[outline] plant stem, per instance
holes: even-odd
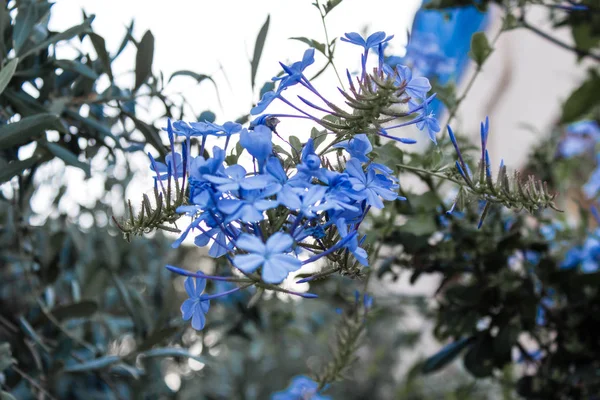
[[[538,28],[534,26],[529,24],[525,19],[521,19],[521,26],[526,29],[532,32],[556,45],[562,48],[573,52],[582,58],[588,57],[600,63],[600,56],[568,44],[542,31]]]

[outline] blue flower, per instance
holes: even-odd
[[[587,197],[591,199],[591,198],[595,198],[600,190],[600,153],[596,155],[597,162],[596,160],[597,166],[593,172],[588,180],[588,182],[583,186],[583,190]]]
[[[318,393],[318,384],[311,379],[305,376],[295,376],[292,380],[289,386],[284,390],[273,394],[270,400],[331,400],[331,396],[325,396]]]
[[[348,240],[344,246],[346,248],[353,254],[356,259],[360,263],[364,266],[369,266],[368,259],[368,254],[364,249],[359,246],[357,235],[353,235],[353,237]],[[344,218],[339,218],[336,222],[336,226],[341,237],[342,238],[346,238],[349,234],[348,226]]]
[[[302,264],[296,257],[286,254],[290,251],[294,241],[290,235],[282,232],[278,232],[269,237],[265,245],[258,237],[247,234],[243,234],[237,239],[236,244],[237,247],[248,252],[250,254],[237,255],[233,260],[233,264],[243,272],[250,273],[262,266],[262,278],[264,282],[274,284],[281,283],[287,276],[291,272],[298,270]]]
[[[246,170],[241,166],[236,164],[225,169],[224,176],[206,175],[203,176],[206,180],[216,185],[216,189],[221,192],[232,191],[236,191],[241,188],[246,190],[261,189],[274,182],[274,179],[269,175],[257,175],[246,177]]]
[[[587,273],[597,272],[599,270],[600,260],[600,227],[592,233],[588,235],[583,245],[571,248],[567,253],[560,267],[564,269],[570,269],[579,266],[582,272]]]
[[[367,162],[370,160],[366,155],[372,151],[372,146],[366,134],[357,134],[352,138],[346,141],[343,141],[333,146],[335,148],[342,148],[346,150],[352,157],[362,162]]]
[[[437,143],[436,138],[436,133],[440,131],[440,127],[439,122],[435,117],[435,115],[431,112],[426,115],[427,109],[425,106],[423,110],[423,115],[420,121],[416,123],[417,128],[422,131],[427,128],[428,135],[431,140],[435,143]]]
[[[340,38],[340,40],[346,42],[351,43],[364,48],[366,52],[367,51],[372,48],[374,48],[391,40],[394,36],[386,36],[385,32],[380,31],[372,34],[365,40],[359,33],[353,32],[349,33],[345,33],[345,37]]]
[[[431,90],[431,86],[429,80],[425,77],[420,77],[412,78],[412,72],[410,68],[402,65],[396,65],[397,76],[400,82],[406,82],[406,86],[405,90],[408,95],[412,98],[424,99],[427,97],[427,93]]]
[[[273,81],[281,80],[278,90],[280,92],[283,90],[300,82],[303,76],[303,71],[309,66],[314,63],[314,58],[315,48],[310,48],[305,51],[302,60],[294,63],[289,67],[281,63],[280,64],[284,70],[287,75],[272,78]]]
[[[312,218],[316,216],[315,212],[334,207],[321,203],[327,190],[327,186],[313,185],[306,191],[300,191],[289,187],[284,187],[282,191],[278,194],[278,201],[290,209],[298,211],[302,215],[308,218]]]
[[[261,99],[256,106],[251,109],[251,114],[256,115],[261,113],[265,111],[266,109],[271,103],[273,101],[280,96],[281,92],[279,88],[275,91],[269,91],[263,94]]]
[[[258,125],[251,131],[244,129],[240,135],[240,144],[258,161],[259,165],[263,165],[266,160],[273,152],[272,141],[272,131],[266,126],[262,125]]]
[[[561,156],[568,158],[580,155],[588,152],[592,152],[596,143],[600,142],[600,126],[595,122],[597,121],[584,120],[569,125],[566,130],[567,136],[559,143],[558,152]]]
[[[396,200],[398,196],[392,189],[396,187],[394,183],[383,176],[378,174],[371,170],[365,174],[359,161],[355,159],[350,159],[346,165],[346,171],[350,176],[349,180],[352,185],[352,189],[364,197],[368,204],[379,209],[383,208],[383,203],[380,197],[386,200]]]
[[[270,185],[263,189],[249,190],[240,190],[240,198],[229,198],[219,199],[217,204],[220,211],[228,215],[226,222],[230,222],[238,219],[244,222],[258,222],[264,219],[263,211],[276,207],[278,203],[277,201],[264,199],[278,193],[281,189],[281,185],[275,183]]]
[[[165,163],[155,161],[151,163],[150,169],[157,174],[156,179],[163,180],[167,179],[171,176],[177,178],[183,177],[184,169],[182,158],[181,154],[171,152],[165,156]]]
[[[210,305],[210,300],[204,299],[202,295],[206,285],[206,280],[202,278],[196,278],[188,277],[185,281],[185,289],[189,297],[181,306],[182,317],[185,321],[192,319],[192,327],[197,330],[201,330],[204,328],[206,320],[204,315],[208,312]]]

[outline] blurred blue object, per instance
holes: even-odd
[[[458,83],[464,75],[468,66],[471,35],[475,32],[485,30],[489,22],[489,14],[478,11],[475,7],[450,8],[443,11],[419,9],[414,20],[410,38],[404,57],[389,57],[387,61],[389,65],[403,64],[412,67],[414,74],[424,76],[440,84],[445,84],[451,81]],[[430,106],[435,115],[439,115],[443,108],[442,102],[436,99]]]

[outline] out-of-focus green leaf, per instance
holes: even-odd
[[[198,119],[199,121],[214,122],[216,119],[216,114],[213,112],[209,110],[205,110],[199,115]]]
[[[74,365],[64,368],[64,372],[70,373],[85,372],[94,371],[104,369],[120,361],[122,359],[117,356],[105,356],[89,361]]]
[[[493,49],[490,45],[486,36],[484,32],[477,32],[472,35],[471,40],[471,49],[469,55],[475,62],[480,68],[489,56],[492,53]]]
[[[113,81],[113,76],[110,57],[106,49],[105,39],[101,36],[95,33],[90,33],[89,36],[91,40],[99,60],[100,60],[103,67],[104,72],[106,72],[111,82]]]
[[[154,51],[154,36],[149,29],[142,38],[139,44],[136,56],[135,79],[135,85],[133,90],[137,91],[141,86],[151,75]]]
[[[0,391],[0,400],[16,400],[16,398],[9,393],[4,391]]]
[[[91,171],[89,163],[84,162],[80,161],[76,155],[70,151],[63,147],[55,143],[44,143],[43,146],[49,150],[53,155],[61,159],[65,164],[79,168],[83,170],[88,178],[91,176]]]
[[[113,57],[112,55],[111,62],[115,60],[123,51],[129,42],[132,41],[137,44],[133,38],[132,34],[134,26],[135,26],[134,21],[133,19],[127,29],[126,33],[117,51]]]
[[[260,30],[256,40],[253,55],[251,62],[251,87],[254,88],[256,75],[266,39],[269,27],[270,21],[270,15],[269,15]]]
[[[153,346],[160,343],[166,339],[171,338],[175,334],[181,330],[181,328],[176,326],[168,327],[155,331],[149,335],[147,339],[139,346],[139,351],[144,351],[149,349]]]
[[[14,58],[7,63],[0,71],[0,94],[2,93],[12,78],[16,70],[19,60],[18,58]]]
[[[491,375],[494,367],[494,350],[492,338],[486,335],[478,339],[476,343],[469,349],[464,358],[464,366],[472,375],[478,378],[483,378]]]
[[[80,62],[71,60],[55,60],[54,63],[57,67],[61,68],[64,70],[70,70],[79,73],[79,74],[94,80],[98,78],[98,74],[94,70],[88,66]]]
[[[9,343],[0,343],[0,373],[12,365],[15,361],[12,357],[11,351]]]
[[[323,7],[326,15],[329,13],[337,6],[343,1],[341,0],[328,0],[326,4]]]
[[[25,160],[19,161],[13,161],[2,167],[0,171],[0,183],[3,183],[22,173],[23,171],[32,167],[36,163],[41,159],[37,155]]]
[[[20,56],[22,59],[43,49],[46,49],[49,45],[57,43],[57,42],[70,39],[77,35],[87,32],[91,29],[91,24],[95,17],[92,15],[83,22],[82,24],[74,26],[60,33],[53,35],[46,40],[38,44],[21,55]]]
[[[582,117],[596,105],[600,104],[600,96],[598,95],[600,92],[600,76],[594,73],[591,73],[590,77],[568,97],[564,105],[561,120],[562,123],[572,122]]]
[[[53,308],[52,313],[56,319],[63,320],[73,318],[81,318],[88,317],[96,313],[98,309],[98,305],[95,301],[89,300],[84,300],[79,302]]]
[[[168,81],[169,83],[172,79],[177,76],[186,76],[190,77],[194,79],[199,83],[200,83],[205,80],[210,80],[214,85],[215,83],[212,77],[208,75],[204,74],[202,74],[187,70],[181,70],[174,72],[170,77]]]
[[[150,144],[157,150],[160,152],[161,156],[165,156],[167,153],[167,148],[163,144],[157,129],[155,127],[148,124],[140,120],[133,115],[128,113],[125,113],[128,117],[132,119],[136,127],[144,136],[148,142]]]
[[[64,133],[66,130],[57,115],[47,114],[40,114],[24,118],[17,122],[11,123],[0,127],[0,149],[4,149],[25,144],[40,137],[47,130],[56,130]]]
[[[300,41],[317,50],[326,56],[326,45],[315,40],[304,37],[292,37],[289,39]]]
[[[439,352],[425,360],[421,369],[423,373],[431,373],[439,370],[451,362],[468,346],[473,342],[473,337],[469,337],[461,339],[450,344],[441,349]]]
[[[46,345],[38,334],[28,321],[22,316],[19,319],[19,324],[22,330],[25,334],[27,336],[41,348],[46,352],[50,354],[50,350],[47,345]]]

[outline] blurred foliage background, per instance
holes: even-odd
[[[130,154],[146,151],[165,157],[164,118],[214,120],[216,114],[187,115],[185,97],[164,95],[169,81],[178,75],[209,83],[212,78],[200,72],[178,71],[168,79],[153,69],[154,37],[149,30],[140,38],[133,37],[133,21],[118,48],[108,49],[101,33],[93,30],[94,15],[83,15],[82,23],[60,33],[48,30],[49,18],[57,18],[49,1],[21,0],[0,2],[0,363],[0,399],[267,399],[296,375],[317,372],[336,355],[336,332],[354,306],[354,289],[362,289],[363,283],[342,277],[310,283],[319,300],[299,300],[268,293],[249,308],[250,295],[240,294],[215,303],[207,328],[197,333],[181,320],[179,307],[184,297],[183,282],[163,268],[167,263],[202,265],[205,273],[220,267],[199,249],[191,247],[170,250],[171,237],[159,231],[126,242],[110,218],[126,218],[125,191],[134,174]],[[345,380],[329,387],[326,393],[336,399],[591,399],[600,392],[598,323],[600,270],[581,270],[582,259],[569,268],[561,267],[569,250],[586,243],[597,223],[588,212],[592,201],[579,190],[593,172],[595,151],[565,157],[557,151],[570,135],[566,124],[585,118],[599,122],[598,64],[592,64],[588,79],[567,99],[560,123],[533,151],[527,171],[548,182],[552,190],[563,193],[563,207],[576,198],[576,214],[538,213],[531,215],[493,208],[479,231],[480,204],[475,198],[464,202],[458,213],[446,214],[454,199],[444,177],[455,158],[448,139],[422,153],[409,153],[389,144],[376,148],[378,159],[416,177],[422,189],[403,186],[408,202],[398,202],[368,222],[370,246],[382,246],[369,283],[376,302],[353,364],[344,369]],[[598,57],[600,4],[589,0],[587,12],[548,13],[556,26],[571,26],[578,56],[593,61]],[[536,29],[527,23],[526,8],[537,1],[479,1],[474,4],[482,10],[494,2],[506,12],[504,29]],[[133,86],[121,86],[111,67],[127,46],[136,48],[135,65],[131,66]],[[431,277],[436,284],[431,297],[401,293],[397,287],[408,276],[411,283]],[[462,102],[451,79],[436,86],[451,115]],[[82,196],[69,196],[73,183],[97,178],[102,190]],[[268,18],[257,38],[250,68],[254,81],[269,24]],[[336,44],[301,37],[322,52],[330,66]],[[475,61],[483,63],[494,41],[474,42]],[[471,6],[471,1],[446,0],[429,2],[428,7]],[[56,48],[68,46],[74,57],[58,59]],[[459,135],[464,152],[472,151],[472,163],[478,150]],[[84,52],[83,41],[91,42],[94,52]],[[588,255],[597,266],[600,251]],[[341,2],[329,0],[330,11]],[[433,176],[407,166],[435,172]]]

